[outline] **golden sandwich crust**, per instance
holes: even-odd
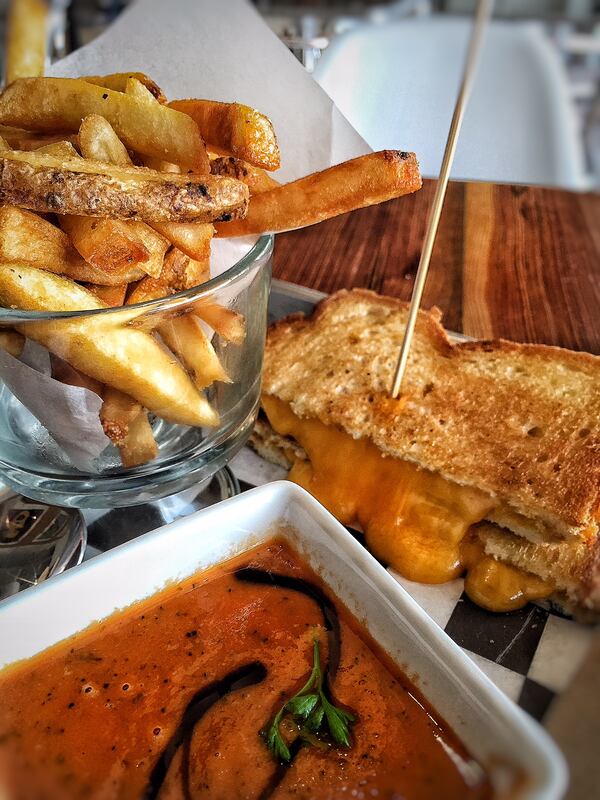
[[[452,344],[441,326],[439,309],[420,313],[406,377],[403,399],[391,400],[389,389],[406,321],[408,304],[363,289],[338,292],[322,302],[310,319],[298,314],[277,322],[268,333],[262,391],[290,404],[296,416],[317,418],[324,423],[338,426],[355,438],[368,437],[386,454],[418,463],[458,483],[478,486],[538,525],[540,537],[574,534],[597,528],[600,494],[600,357],[545,346],[517,344],[501,340]]]
[[[547,581],[555,587],[553,598],[566,611],[580,616],[585,609],[594,612],[600,611],[600,537],[573,537],[568,541],[545,543],[534,543],[527,541],[505,529],[491,523],[485,522],[474,527],[474,531],[483,544],[486,553],[499,560],[518,567]]]

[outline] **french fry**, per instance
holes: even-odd
[[[91,114],[82,121],[78,131],[81,153],[84,158],[96,161],[104,161],[117,166],[131,166],[131,160],[126,148],[117,135],[109,122],[103,117],[97,114]]]
[[[82,260],[72,246],[67,235],[55,226],[34,213],[9,205],[2,205],[0,209],[0,261],[8,262],[13,261],[48,269],[57,273],[62,273],[73,265],[80,264]]]
[[[128,305],[159,299],[193,287],[206,280],[206,264],[194,261],[176,248],[172,248],[164,259],[163,268],[158,278],[148,277],[144,278],[132,289],[127,300]]]
[[[73,245],[84,260],[96,270],[95,275],[102,274],[106,280],[97,280],[89,276],[85,269],[78,270],[77,274],[82,276],[75,279],[111,285],[140,279],[145,273],[143,266],[150,256],[149,252],[140,236],[126,223],[120,220],[101,219],[71,215],[63,215],[59,219],[62,229],[68,234]],[[75,277],[71,270],[65,273]]]
[[[143,410],[141,404],[128,395],[116,388],[107,385],[102,394],[103,402],[100,412],[100,420],[105,433],[116,446],[122,444],[128,434],[130,425]]]
[[[194,260],[202,262],[210,258],[210,246],[214,233],[214,227],[209,224],[187,223],[152,223],[152,228],[170,241],[173,245]]]
[[[141,159],[143,165],[158,172],[165,173],[171,173],[180,174],[182,171],[178,165],[152,157],[142,156]]]
[[[84,286],[104,303],[107,307],[117,307],[124,305],[128,284],[124,284],[109,286],[89,283]]]
[[[111,280],[115,270],[120,274],[138,262],[147,263],[151,256],[141,237],[127,227],[132,224],[119,221],[105,220],[67,215],[62,215],[61,222],[63,229],[70,234],[71,241],[82,257],[99,270],[105,271]],[[64,158],[79,156],[70,142],[57,142],[45,146],[37,151]],[[118,139],[118,144],[122,146]]]
[[[164,159],[201,173],[209,172],[208,156],[196,124],[186,115],[159,103],[144,103],[122,92],[102,87],[80,79],[58,78],[25,78],[11,83],[0,96],[0,122],[30,130],[49,132],[66,129],[77,131],[83,119],[91,114],[99,114],[109,121],[126,147],[144,154]]]
[[[161,235],[150,226],[142,222],[132,220],[126,224],[129,231],[138,237],[148,252],[148,258],[144,261],[139,263],[139,267],[148,275],[152,277],[156,277],[160,275],[163,267],[164,258],[169,247],[169,243],[166,238]]]
[[[251,196],[273,189],[281,185],[265,171],[233,156],[212,158],[211,161],[211,174],[224,175],[235,178],[243,182],[248,186]]]
[[[274,130],[270,119],[253,108],[237,103],[226,103],[208,100],[191,99],[174,101],[168,104],[169,108],[188,114],[196,123],[207,146],[220,152],[240,158],[255,166],[271,171],[280,168],[280,154]]]
[[[137,72],[132,72],[128,73],[119,73],[102,76],[88,76],[81,78],[87,82],[117,91],[125,92],[128,79],[134,78],[138,81],[161,103],[166,103],[167,99],[159,86],[150,77],[143,73]]]
[[[82,153],[86,158],[100,160],[119,166],[131,166],[131,160],[127,151],[110,124],[104,118],[97,115],[91,115],[82,122],[79,132]],[[141,221],[119,222],[120,230],[125,231],[130,239],[140,243],[146,255],[138,258],[131,254],[132,260],[140,261],[140,267],[149,275],[156,277],[161,273],[164,257],[169,245],[168,241],[152,228]],[[87,257],[81,246],[75,245],[85,259]],[[102,241],[95,237],[95,243],[102,249]],[[140,83],[136,82],[143,90],[147,91]],[[110,269],[110,264],[104,264],[105,268]],[[84,247],[91,243],[82,242]],[[151,102],[156,102],[153,97]]]
[[[10,205],[0,206],[0,261],[21,263],[58,274],[63,274],[73,279],[106,285],[117,285],[139,280],[146,274],[134,264],[125,262],[121,265],[110,264],[108,270],[85,261],[73,246],[67,234],[51,223],[34,213]],[[100,236],[105,222],[110,229],[111,220],[98,220]],[[103,240],[102,244],[105,248],[107,243]]]
[[[228,377],[197,318],[190,314],[184,315],[162,321],[158,326],[158,332],[165,343],[182,361],[198,388],[202,389],[215,381],[230,382]],[[133,290],[126,301],[128,305],[160,298],[183,290],[202,282],[205,266],[190,259],[174,247],[166,257],[160,279],[144,278]]]
[[[153,435],[152,429],[146,412],[142,411],[133,421],[130,425],[128,433],[122,443],[118,446],[123,466],[127,468],[138,466],[154,459],[158,454],[158,447]]]
[[[202,300],[194,303],[193,308],[194,313],[210,326],[213,330],[223,338],[233,344],[239,345],[244,341],[246,333],[244,317],[238,312],[215,303]]]
[[[258,233],[283,231],[304,227],[353,210],[378,203],[416,191],[422,185],[416,155],[397,151],[382,151],[357,158],[254,196],[245,219],[233,222],[229,225],[217,225],[217,237],[238,236]]]
[[[79,155],[72,143],[68,139],[46,144],[36,149],[37,153],[47,154],[63,159],[78,158]]]
[[[0,135],[7,141],[10,146],[16,150],[27,151],[32,151],[53,143],[61,141],[68,141],[76,147],[78,147],[78,137],[67,131],[60,131],[50,134],[40,134],[8,126],[0,125]]]
[[[5,79],[7,84],[19,78],[43,75],[45,69],[47,34],[48,10],[47,3],[42,0],[11,0],[8,13],[8,33],[5,54]]]
[[[75,369],[67,362],[51,353],[52,376],[65,384],[87,389],[103,397],[103,404],[100,411],[100,420],[105,433],[119,449],[123,466],[128,467],[140,465],[156,457],[158,450],[147,415],[140,404],[131,397],[112,387],[106,386]]]
[[[86,389],[96,394],[101,395],[103,390],[103,385],[98,381],[88,376],[77,370],[61,358],[51,353],[50,356],[51,369],[53,378],[65,384]]]
[[[0,153],[0,200],[38,211],[126,219],[137,219],[149,222],[211,222],[216,219],[229,220],[245,212],[249,195],[247,186],[232,178],[208,175],[166,175],[144,168],[112,166],[106,163],[77,158],[62,159],[34,152],[9,151]]]
[[[134,399],[115,388],[106,386],[103,393],[103,404],[100,411],[100,419],[104,432],[119,449],[122,463],[126,467],[138,466],[155,458],[158,453],[158,448],[153,435],[146,411]]]
[[[217,381],[230,383],[231,381],[224,369],[213,347],[205,333],[197,317],[191,314],[187,314],[182,316],[167,320],[160,325],[159,332],[166,345],[180,358],[198,389],[202,389]]]
[[[143,83],[134,76],[131,76],[127,78],[125,89],[125,93],[131,97],[140,101],[141,102],[156,103],[159,101]]]
[[[146,408],[173,423],[198,426],[218,424],[218,415],[198,391],[185,371],[152,336],[127,324],[135,318],[120,310],[108,314],[77,317],[52,321],[30,322],[25,325],[27,336],[40,343],[78,370],[131,396]],[[93,294],[74,282],[48,272],[16,264],[0,264],[0,305],[38,311],[78,311],[105,307]]]
[[[11,329],[0,329],[0,347],[11,355],[18,358],[21,354],[25,344],[25,337],[21,334]]]

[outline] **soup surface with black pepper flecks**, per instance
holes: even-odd
[[[215,568],[200,573],[114,615],[29,660],[10,666],[0,673],[0,796],[15,800],[152,800],[304,798],[387,798],[395,800],[482,800],[494,796],[486,772],[469,754],[453,732],[300,557],[283,540],[276,539]]]

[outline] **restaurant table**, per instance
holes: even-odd
[[[600,354],[600,196],[541,187],[452,182],[449,186],[423,300],[424,309],[436,305],[442,310],[445,328],[479,338],[503,337],[525,342],[545,343]],[[278,235],[274,255],[274,277],[329,293],[341,288],[364,287],[408,300],[411,295],[435,184],[428,180],[416,194],[334,218],[314,227]],[[546,714],[537,714],[564,752],[570,768],[569,800],[585,800],[600,795],[600,765],[596,756],[600,736],[600,634],[595,633],[594,642],[584,662]],[[555,663],[546,665],[549,672],[569,667],[569,645],[566,640],[547,652]]]
[[[600,195],[526,186],[450,182],[423,299],[424,309],[436,304],[442,311],[445,328],[479,338],[503,337],[525,342],[545,343],[600,354]],[[278,235],[274,255],[274,277],[330,293],[341,288],[364,287],[408,300],[411,294],[436,182],[426,180],[421,190],[415,194],[347,214],[306,229]]]

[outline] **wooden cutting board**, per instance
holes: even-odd
[[[551,344],[600,354],[600,195],[536,187],[452,182],[449,186],[424,298],[424,308],[436,305],[443,310],[445,327],[479,338],[496,337]],[[278,235],[274,259],[274,276],[326,292],[359,285],[409,300],[425,231],[428,208],[433,198],[435,183],[428,180],[416,194],[348,214],[306,229]]]

